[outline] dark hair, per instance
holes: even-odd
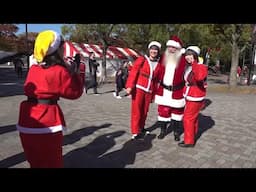
[[[42,66],[45,68],[47,68],[54,65],[60,65],[66,67],[64,59],[63,60],[64,54],[63,56],[64,52],[63,49],[64,44],[64,40],[61,36],[61,42],[59,48],[51,54],[50,55],[46,55],[44,59],[43,60],[46,64]]]
[[[198,63],[199,59],[198,57],[199,57],[197,53],[194,51],[190,49],[188,49],[187,51],[186,49],[185,56],[188,55],[193,55],[194,58]]]

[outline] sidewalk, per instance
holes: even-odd
[[[84,95],[77,100],[69,100],[61,99],[59,104],[63,110],[66,120],[68,126],[68,130],[65,134],[63,146],[63,151],[65,167],[71,167],[88,168],[86,167],[99,168],[107,167],[114,168],[236,168],[256,168],[256,128],[255,124],[256,110],[255,95],[251,94],[235,94],[212,91],[208,91],[207,98],[208,106],[201,112],[199,122],[199,131],[201,134],[194,148],[180,148],[174,140],[172,131],[162,140],[157,139],[160,130],[154,126],[157,116],[157,106],[154,104],[151,105],[145,127],[151,130],[151,134],[146,137],[144,141],[130,141],[130,98],[117,99],[113,97],[114,84],[108,83],[99,88],[100,95],[96,96],[89,91],[88,95]],[[22,90],[23,80],[19,80],[11,73],[12,69],[0,68],[0,101],[1,105],[0,120],[0,167],[17,168],[25,168],[29,167],[24,157],[21,146],[18,133],[15,127],[18,118],[19,104],[25,97]],[[210,82],[209,89],[213,86]]]

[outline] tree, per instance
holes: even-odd
[[[17,42],[16,44],[16,48],[15,48],[17,52],[27,53],[25,54],[31,55],[33,52],[34,43],[37,36],[39,34],[35,32],[28,32],[28,38],[27,40],[26,38],[26,34],[24,33],[18,35],[16,42]],[[27,42],[28,44],[28,51],[27,48]],[[28,43],[27,41],[28,40]]]
[[[229,85],[231,89],[236,87],[237,85],[237,69],[239,62],[239,57],[240,55],[245,49],[248,45],[250,41],[251,37],[251,29],[250,25],[246,24],[213,24],[211,30],[212,34],[217,35],[215,36],[219,38],[225,43],[231,45],[232,49],[231,58],[231,68],[229,78]]]
[[[139,50],[139,52],[144,53],[147,51],[147,47],[150,42],[151,41],[156,40],[154,41],[159,41],[164,46],[166,42],[169,37],[169,33],[172,29],[173,24],[126,24],[126,30],[124,36],[125,41],[128,43],[129,47],[130,47],[136,50]]]
[[[98,44],[102,45],[103,49],[103,57],[102,64],[101,79],[100,81],[104,83],[106,76],[107,78],[106,67],[106,55],[108,47],[113,44],[123,32],[124,30],[124,25],[120,24],[76,24],[74,25],[66,25],[62,26],[62,34],[67,38],[72,41],[79,43],[83,42],[82,43],[86,42],[91,43]],[[118,41],[119,43],[122,41]]]
[[[0,24],[0,49],[8,51],[13,51],[15,49],[16,45],[17,36],[14,34],[18,31],[18,27],[16,25],[12,24]]]

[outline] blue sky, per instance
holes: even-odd
[[[64,24],[28,24],[28,32],[41,32],[41,31],[49,29],[54,30],[59,33],[61,34],[61,26]],[[19,26],[19,32],[18,30],[17,34],[24,33],[25,33],[25,24],[17,24],[18,28]]]

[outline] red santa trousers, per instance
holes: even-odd
[[[195,135],[197,134],[198,130],[198,119],[200,110],[203,105],[203,101],[198,101],[198,102],[186,100],[186,104],[184,112],[183,120],[184,130],[184,143],[187,144],[194,144],[195,142]]]
[[[160,121],[171,121],[171,119],[173,119],[177,121],[182,121],[182,116],[184,111],[184,107],[182,108],[175,108],[167,106],[162,105],[158,105],[158,113],[159,119],[163,119]]]
[[[131,114],[131,132],[132,134],[136,134],[140,133],[141,129],[144,128],[147,115],[152,98],[152,94],[144,91],[140,89],[136,88],[132,94]]]
[[[26,158],[29,163],[31,168],[62,168],[63,166],[62,146],[63,142],[63,136],[62,132],[55,132],[57,133],[41,134],[30,134],[20,133],[21,142],[23,147]]]

